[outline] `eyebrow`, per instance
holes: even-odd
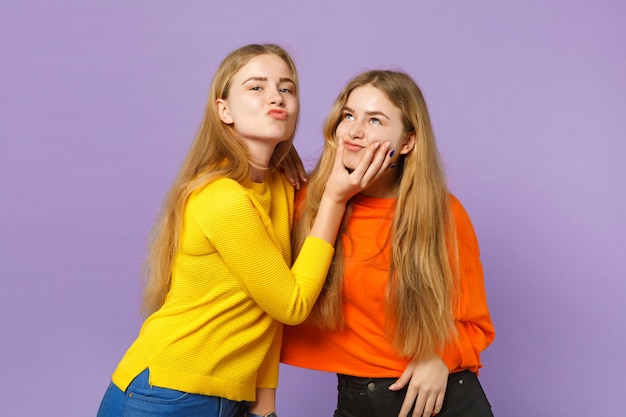
[[[268,81],[268,78],[266,77],[250,77],[242,82],[242,85],[245,84],[250,81]],[[284,83],[286,82],[291,83],[295,85],[295,82],[290,78],[279,78],[279,83]]]
[[[391,120],[386,114],[380,111],[367,111],[364,113],[368,116],[382,116],[389,120]],[[342,111],[346,111],[351,113],[355,113],[354,109],[351,108],[347,106],[344,106],[342,110]]]

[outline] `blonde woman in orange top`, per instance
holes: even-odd
[[[493,340],[495,335],[487,305],[478,245],[471,222],[461,203],[449,193],[424,98],[418,86],[407,74],[394,71],[372,70],[357,76],[340,93],[329,114],[324,127],[325,144],[322,156],[310,175],[306,189],[298,194],[297,223],[294,230],[294,253],[298,252],[318,214],[320,197],[331,172],[340,139],[346,145],[342,161],[348,170],[353,169],[369,144],[382,139],[390,141],[389,152],[395,166],[350,200],[342,224],[334,258],[326,283],[309,319],[304,324],[285,328],[282,357],[285,364],[338,373],[338,402],[334,417],[459,416],[492,416],[491,408],[476,376],[481,365],[480,354]]]

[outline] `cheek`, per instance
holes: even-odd
[[[296,127],[296,123],[297,117],[291,117],[289,121],[289,128],[291,131],[295,131]]]
[[[288,110],[292,113],[299,113],[300,109],[299,104],[299,99],[294,96],[290,96],[286,99]]]
[[[340,123],[335,130],[336,136],[338,138],[344,136],[344,137],[347,136],[348,130],[345,125],[344,123]]]
[[[351,152],[344,152],[342,160],[343,165],[347,168],[351,169],[355,169],[357,165],[361,158],[362,154],[361,152],[357,153]]]

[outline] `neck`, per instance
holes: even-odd
[[[389,172],[389,173],[381,177],[373,183],[365,190],[360,193],[365,196],[379,198],[397,198],[399,185],[397,176],[395,172]]]
[[[269,166],[276,144],[258,141],[245,140],[251,156],[250,166],[251,180],[255,182],[263,182],[266,174],[269,170]]]
[[[254,182],[260,183],[264,181],[265,175],[269,170],[269,167],[261,167],[257,165],[253,160],[250,165],[250,179]]]

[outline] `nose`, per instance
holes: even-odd
[[[275,88],[270,88],[269,91],[269,100],[270,104],[279,106],[280,107],[284,106],[284,100],[279,88],[277,87]]]
[[[358,139],[363,138],[364,134],[363,133],[363,129],[361,125],[357,120],[356,122],[352,123],[348,132],[349,136],[354,139]]]

